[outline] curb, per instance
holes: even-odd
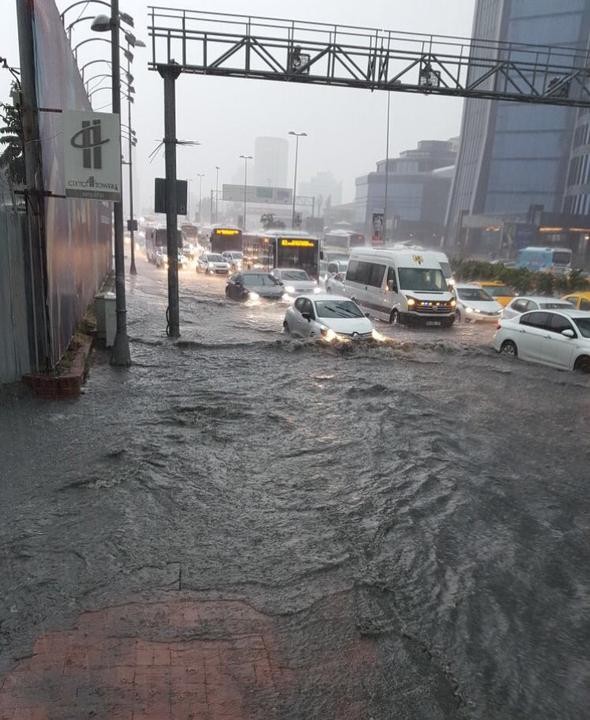
[[[28,374],[23,377],[23,382],[30,387],[36,397],[48,400],[61,400],[78,398],[87,375],[87,361],[93,345],[93,337],[85,336],[81,341],[73,357],[71,365],[66,373],[53,375],[41,373]]]

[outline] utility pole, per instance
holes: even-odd
[[[165,148],[166,192],[167,253],[168,257],[168,311],[167,334],[175,338],[180,337],[179,317],[178,256],[177,202],[176,131],[176,114],[175,83],[181,71],[177,63],[171,60],[169,64],[158,65],[158,71],[164,80],[165,132],[164,140]]]
[[[46,247],[44,229],[44,207],[41,156],[41,147],[39,131],[35,74],[33,27],[33,5],[29,2],[16,2],[21,76],[20,81],[20,97],[23,126],[23,140],[26,182],[26,201],[28,229],[28,242],[25,253],[28,281],[30,285],[31,301],[28,305],[30,362],[32,370],[41,371],[49,371],[52,364],[51,342],[47,290],[48,285]]]
[[[239,155],[244,161],[244,189],[243,212],[243,230],[245,233],[247,224],[246,218],[247,214],[247,165],[248,161],[254,158],[249,155]]]
[[[215,199],[215,221],[216,225],[219,221],[218,214],[218,206],[219,186],[218,188],[219,182],[219,173],[220,167],[216,165],[216,176]]]
[[[129,171],[129,209],[130,225],[129,229],[130,235],[130,250],[131,254],[130,265],[130,275],[136,275],[137,271],[135,261],[134,218],[133,183],[133,162],[132,157],[133,151],[131,106],[132,102],[130,89],[128,88],[127,96],[128,106],[128,149]],[[127,63],[127,75],[128,81],[131,76],[131,59],[130,46],[128,42]]]
[[[296,144],[295,159],[294,172],[293,193],[292,216],[292,227],[295,228],[296,202],[297,173],[298,167],[298,155],[299,137],[306,137],[308,133],[302,132],[289,131],[289,135],[292,135],[296,137]]]

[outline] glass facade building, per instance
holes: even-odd
[[[564,197],[567,185],[570,150],[578,113],[574,108],[518,103],[466,99],[464,107],[459,155],[447,213],[447,237],[450,245],[456,240],[463,215],[477,215],[526,220],[531,206],[541,206],[546,213],[560,213],[565,210]],[[585,47],[590,29],[590,0],[479,0],[476,7],[472,37],[506,42]]]

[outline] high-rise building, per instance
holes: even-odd
[[[320,171],[307,181],[300,182],[298,186],[298,196],[315,199],[315,205],[319,212],[327,206],[338,205],[342,202],[342,183],[336,180],[330,171]]]
[[[254,163],[254,184],[258,186],[281,187],[287,187],[288,157],[288,142],[286,138],[270,137],[257,137],[255,140]]]
[[[373,213],[383,213],[387,192],[386,236],[396,239],[406,239],[411,238],[429,245],[438,245],[444,230],[444,221],[456,156],[455,139],[447,141],[420,141],[417,148],[401,152],[399,157],[377,162],[377,170],[356,179],[355,214],[355,226],[364,232],[371,234]]]
[[[481,218],[480,229],[470,234],[471,250],[490,251],[503,233],[503,221],[530,223],[535,218],[563,213],[571,142],[576,123],[577,112],[574,108],[472,99],[466,99],[464,106],[459,153],[447,214],[447,241],[449,245],[465,241],[464,227],[478,228],[477,216]],[[590,0],[477,0],[471,37],[506,42],[585,48],[590,30]],[[484,228],[493,217],[499,218],[496,236],[486,235]],[[474,69],[469,80],[474,80],[482,69]],[[554,238],[558,243],[565,238]],[[496,52],[488,48],[487,53]]]

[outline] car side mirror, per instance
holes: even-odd
[[[302,317],[306,319],[309,323],[311,321],[311,317],[310,313],[304,312],[303,314],[302,312]]]
[[[571,339],[575,338],[576,336],[575,332],[571,329],[565,329],[560,333],[564,336]]]

